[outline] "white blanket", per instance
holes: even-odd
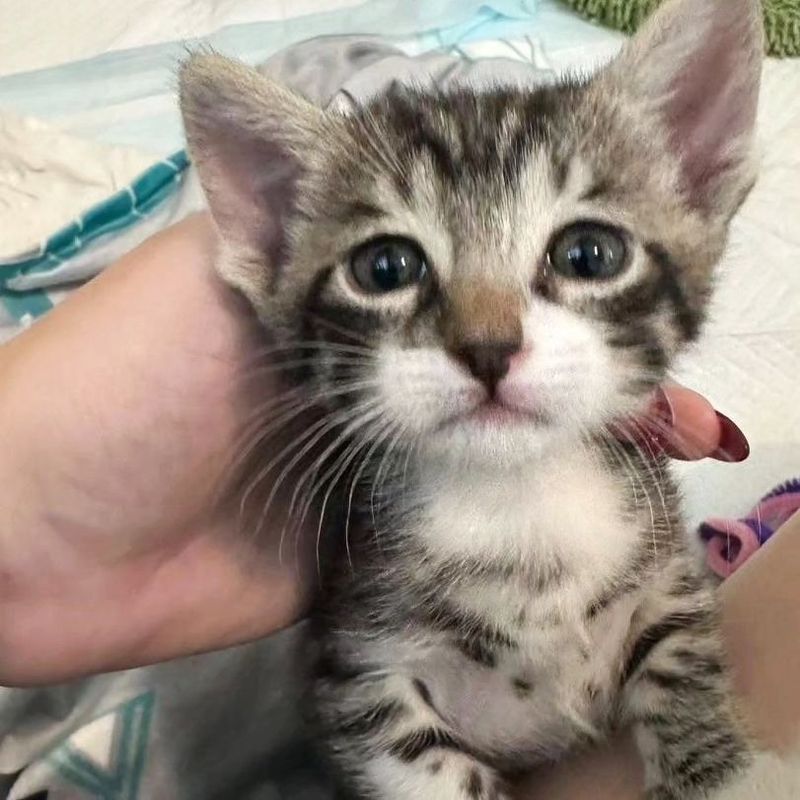
[[[0,75],[39,69],[115,51],[204,36],[230,25],[266,21],[277,21],[362,5],[366,0],[183,0],[179,3],[161,0],[127,0],[123,2],[87,2],[83,0],[48,0],[46,7],[40,2],[20,2],[16,0],[0,0]]]
[[[135,148],[109,145],[69,135],[40,120],[19,115],[12,111],[0,111],[0,248],[0,260],[34,250],[51,235],[68,224],[82,212],[127,186],[134,178],[158,160],[155,154]]]

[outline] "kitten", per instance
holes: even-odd
[[[181,101],[190,146],[221,238],[220,273],[243,292],[292,358],[303,363],[293,379],[325,412],[297,442],[311,445],[335,433],[322,471],[348,509],[347,544],[327,575],[316,615],[322,653],[314,689],[317,719],[338,772],[357,795],[382,800],[508,798],[505,780],[520,770],[596,741],[620,726],[632,726],[646,764],[648,799],[675,800],[703,796],[746,766],[751,750],[731,699],[712,590],[687,550],[676,491],[664,457],[637,443],[635,423],[614,425],[641,412],[677,354],[698,337],[731,219],[754,183],[751,150],[760,79],[762,32],[756,0],[675,0],[662,8],[616,59],[594,77],[531,90],[426,92],[396,87],[346,115],[328,114],[242,65],[208,53],[191,57],[181,73]]]

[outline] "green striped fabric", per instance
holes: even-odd
[[[765,23],[768,55],[780,57],[800,57],[800,0],[762,0]],[[562,0],[567,4],[586,17],[607,26],[628,33],[633,33],[647,16],[660,4],[663,0]]]

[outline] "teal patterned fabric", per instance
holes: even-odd
[[[53,306],[45,290],[14,291],[12,281],[19,276],[52,270],[76,255],[79,251],[101,237],[117,233],[135,224],[150,213],[175,191],[189,164],[186,150],[181,150],[150,167],[129,185],[90,209],[73,222],[50,237],[39,252],[14,261],[0,262],[0,301],[13,318],[22,322],[38,317]]]

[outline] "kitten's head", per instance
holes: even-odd
[[[499,88],[482,94],[465,89],[438,94],[397,87],[345,115],[327,113],[243,65],[209,53],[191,57],[181,73],[181,102],[191,151],[222,239],[220,266],[223,276],[245,294],[278,339],[306,362],[298,377],[356,436],[398,436],[437,453],[514,461],[530,456],[555,439],[598,431],[619,416],[640,410],[680,349],[698,336],[730,221],[755,180],[750,157],[758,96],[762,46],[759,5],[755,0],[675,0],[662,8],[616,60],[588,81],[570,81],[532,91]]]

